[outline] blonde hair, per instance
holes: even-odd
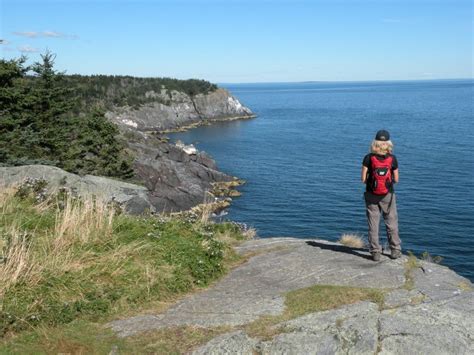
[[[375,154],[384,155],[389,154],[387,153],[392,153],[393,149],[393,144],[390,140],[386,141],[373,140],[370,147],[370,152]]]

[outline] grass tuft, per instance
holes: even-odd
[[[407,290],[413,290],[414,288],[414,279],[413,272],[417,269],[421,267],[420,263],[416,256],[410,251],[408,253],[408,259],[405,264],[404,266],[405,270],[405,284],[402,286]]]
[[[353,248],[364,248],[365,244],[365,243],[362,239],[362,237],[356,234],[343,234],[338,241],[340,244]]]
[[[115,353],[122,354],[181,354],[188,353],[198,346],[221,334],[232,330],[228,327],[205,328],[188,326],[175,327],[148,332],[125,338],[119,338],[109,329],[97,323],[81,320],[77,320],[61,327],[38,327],[33,331],[23,333],[16,337],[15,341],[6,343],[4,347],[0,347],[0,353],[13,354],[111,354]]]

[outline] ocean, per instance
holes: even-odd
[[[399,161],[400,181],[396,188],[400,234],[404,252],[411,251],[418,255],[426,251],[433,256],[443,256],[443,263],[474,282],[474,153],[473,105],[474,80],[439,80],[433,81],[361,82],[320,82],[222,85],[259,116],[255,119],[220,123],[170,135],[172,139],[195,144],[199,149],[207,152],[215,159],[220,170],[246,180],[246,184],[239,189],[243,195],[234,200],[225,218],[255,227],[260,237],[286,236],[335,240],[345,233],[356,233],[367,239],[367,231],[363,194],[365,187],[360,181],[361,162],[379,128],[389,130],[395,147],[394,152]],[[381,243],[386,244],[385,228],[381,227]]]

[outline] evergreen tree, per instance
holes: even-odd
[[[132,158],[127,152],[123,143],[117,141],[118,129],[104,117],[104,113],[98,111],[79,116],[76,112],[79,101],[75,90],[64,84],[64,75],[54,70],[54,55],[49,52],[41,56],[42,61],[34,63],[30,68],[25,66],[26,57],[22,57],[16,60],[0,60],[0,165],[45,164],[54,165],[75,173],[85,173],[126,178],[133,176]],[[25,75],[31,70],[32,76]]]

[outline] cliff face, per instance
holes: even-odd
[[[174,91],[168,91],[164,89],[159,93],[152,91],[146,93],[147,98],[155,98],[162,103],[156,102],[143,105],[136,109],[128,107],[117,108],[106,113],[106,117],[119,126],[130,128],[141,131],[163,131],[179,129],[183,127],[203,124],[217,120],[228,120],[240,118],[250,118],[254,116],[251,110],[240,103],[238,99],[233,96],[225,89],[220,88],[215,91],[205,94],[199,94],[192,97],[182,92]]]
[[[128,212],[138,214],[148,211],[155,212],[177,212],[187,210],[204,202],[214,204],[216,210],[228,206],[230,198],[227,193],[237,194],[231,188],[240,184],[238,179],[218,171],[215,161],[204,152],[199,152],[193,147],[188,147],[171,143],[163,135],[151,133],[203,124],[217,120],[225,120],[253,117],[252,112],[242,104],[226,90],[221,89],[205,94],[196,95],[192,97],[183,92],[163,90],[159,93],[152,91],[146,93],[147,99],[156,99],[157,102],[143,105],[134,110],[128,107],[120,107],[106,114],[107,118],[119,126],[121,136],[135,156],[134,166],[135,178],[141,185],[127,184],[104,178],[87,175],[83,177],[69,173],[57,168],[39,165],[7,168],[0,169],[0,177],[8,184],[18,184],[27,177],[47,180],[52,187],[60,187],[60,181],[67,181],[66,186],[76,190],[79,194],[86,193],[102,195],[108,200],[114,200],[122,203]]]
[[[215,184],[221,182],[229,182],[237,179],[218,171],[214,160],[204,152],[199,152],[194,149],[187,149],[168,142],[164,138],[148,135],[142,132],[135,132],[142,137],[129,142],[129,147],[136,153],[137,157],[134,163],[134,169],[137,177],[147,187],[149,200],[157,212],[175,212],[189,209],[203,202],[215,202],[215,198],[212,194]]]
[[[220,120],[229,120],[254,117],[252,111],[243,105],[225,89],[218,89],[210,93],[191,96],[175,90],[169,91],[163,89],[158,93],[152,90],[146,93],[147,99],[156,99],[156,102],[143,105],[136,109],[128,107],[117,108],[106,114],[107,118],[118,125],[127,141],[129,147],[135,154],[134,170],[138,179],[148,188],[150,202],[158,212],[173,212],[187,210],[201,203],[210,201],[215,202],[215,197],[211,193],[216,183],[227,183],[238,184],[237,179],[218,171],[215,163],[210,156],[202,152],[198,152],[194,149],[187,149],[168,142],[166,138],[158,134],[151,134],[201,125]],[[221,197],[221,202],[220,206],[227,204]]]

